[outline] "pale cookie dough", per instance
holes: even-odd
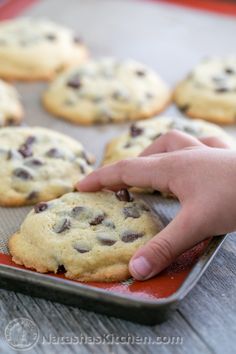
[[[47,80],[53,78],[57,73],[74,64],[78,65],[87,59],[87,50],[78,36],[73,33],[73,31],[62,26],[54,23],[48,20],[35,18],[18,18],[20,19],[9,20],[0,22],[0,77],[8,79],[25,80]]]
[[[183,81],[178,84],[174,93],[174,99],[179,109],[187,115],[193,118],[200,118],[222,124],[231,124],[236,122],[236,55],[235,57],[221,58],[214,58],[202,61]]]
[[[63,134],[39,127],[8,127],[0,129],[0,198],[0,205],[5,206],[18,206],[36,203],[43,200],[50,200],[66,193],[74,190],[74,186],[77,181],[88,173],[92,171],[91,165],[92,159],[84,150],[81,144],[75,140]]]
[[[0,128],[5,126],[12,125],[19,125],[22,119],[23,113],[23,109],[21,104],[19,98],[18,94],[15,88],[7,83],[1,80],[0,81]]]
[[[106,147],[103,160],[103,165],[108,164],[127,158],[137,157],[145,148],[149,146],[152,142],[163,134],[175,129],[185,132],[197,137],[215,136],[221,138],[230,144],[235,145],[234,139],[221,128],[214,124],[199,120],[192,121],[184,118],[176,118],[166,117],[162,117],[140,122],[138,122],[131,125],[129,130],[117,137],[111,140]]]
[[[89,125],[99,123],[105,123],[138,120],[150,117],[161,111],[166,107],[170,100],[170,92],[166,85],[156,73],[142,64],[132,60],[126,60],[122,61],[114,58],[103,58],[96,60],[90,61],[81,66],[70,69],[58,76],[51,84],[43,96],[43,103],[47,110],[57,116],[78,124]]]
[[[154,215],[143,201],[134,199],[125,189],[116,193],[110,192],[84,193],[69,193],[58,199],[36,205],[26,218],[19,231],[10,238],[9,249],[14,262],[44,273],[49,272],[59,273],[63,272],[67,278],[83,281],[103,281],[107,282],[124,280],[130,277],[128,266],[129,261],[136,250],[147,242],[163,228],[158,216]]]

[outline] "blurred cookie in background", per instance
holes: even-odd
[[[88,54],[87,50],[81,40],[72,30],[44,19],[32,18],[21,18],[17,19],[4,21],[0,22],[0,77],[8,79],[19,80],[46,80],[51,79],[54,75],[75,63],[78,65],[86,59]]]
[[[91,60],[80,66],[71,68],[60,75],[52,82],[43,97],[43,103],[47,110],[57,116],[77,124],[86,125],[109,123],[115,123],[143,119],[151,117],[164,110],[169,103],[171,98],[171,93],[167,86],[159,76],[154,71],[140,63],[133,60],[120,60],[112,58],[102,58],[95,60]]]
[[[195,118],[200,118],[220,124],[232,124],[236,122],[236,56],[230,56],[232,57],[220,58],[214,58],[206,59],[196,66],[192,72],[182,81],[178,84],[174,92],[174,100],[181,111],[190,117]]]
[[[2,80],[0,80],[0,128],[4,127],[5,126],[18,125],[21,123],[23,115],[23,110],[19,97],[17,90],[11,85],[7,83]]]
[[[0,129],[0,178],[1,182],[0,187],[0,206],[16,206],[29,205],[53,199],[73,190],[76,182],[92,171],[93,158],[87,153],[79,142],[63,134],[45,128],[37,127],[9,127]]]
[[[107,144],[103,159],[103,165],[115,162],[123,159],[136,157],[156,139],[162,135],[174,129],[190,134],[195,137],[200,138],[211,136],[219,137],[230,144],[235,144],[234,139],[221,128],[214,124],[206,122],[202,120],[195,120],[193,121],[185,118],[169,117],[162,116],[162,117],[157,118],[135,123],[131,125],[129,129],[118,137],[114,138]]]

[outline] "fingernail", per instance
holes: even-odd
[[[133,260],[132,260],[130,265],[132,274],[136,279],[143,280],[147,278],[151,273],[152,269],[151,265],[147,260],[147,259],[142,256],[141,256],[137,258],[136,258]]]

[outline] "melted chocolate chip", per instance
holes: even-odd
[[[155,140],[161,136],[162,136],[162,133],[159,133],[151,137],[151,140]]]
[[[123,208],[123,213],[126,219],[127,218],[129,217],[134,218],[139,218],[141,215],[139,209],[134,206],[130,207],[127,207]]]
[[[86,253],[90,251],[89,247],[88,247],[84,245],[82,245],[76,244],[75,246],[74,244],[74,249],[80,253]]]
[[[132,146],[130,142],[128,142],[122,147],[126,148],[130,148]]]
[[[18,168],[14,170],[13,173],[14,176],[19,178],[23,180],[32,180],[33,178],[33,176],[26,170],[22,168]]]
[[[105,217],[105,215],[103,214],[101,214],[97,216],[88,223],[93,226],[96,225],[101,224]]]
[[[37,191],[33,191],[27,196],[27,200],[32,201],[38,198],[39,193]]]
[[[48,157],[55,158],[62,158],[63,156],[61,152],[56,148],[52,148],[46,152],[46,156]]]
[[[26,139],[25,143],[26,145],[30,145],[36,142],[36,137],[34,136],[30,136]]]
[[[15,121],[15,118],[10,116],[8,117],[7,117],[6,121],[6,125],[9,126],[14,126],[19,125],[19,123]]]
[[[103,236],[103,234],[99,234],[98,236],[97,234],[97,238],[102,245],[111,246],[113,245],[118,241],[116,240],[108,235],[104,234]]]
[[[140,69],[141,70],[136,70],[136,72],[135,72],[137,76],[138,76],[142,77],[146,75],[146,72],[145,71]]]
[[[219,87],[215,89],[215,92],[218,93],[222,93],[229,92],[229,89],[226,87],[222,87],[224,86],[220,87]]]
[[[86,171],[85,170],[84,166],[81,164],[79,165],[81,173],[84,174],[85,174]]]
[[[41,160],[34,158],[32,159],[30,159],[25,162],[25,165],[31,167],[39,167],[43,165],[43,162]]]
[[[134,124],[133,123],[130,127],[130,136],[132,137],[136,137],[142,134],[143,133],[143,129],[139,127]]]
[[[27,145],[23,144],[18,150],[19,153],[25,158],[29,157],[33,155],[32,149],[30,145]]]
[[[66,271],[65,267],[63,266],[65,265],[59,265],[57,269],[57,272],[55,273],[60,274],[64,274]]]
[[[133,242],[139,238],[143,237],[144,235],[144,233],[138,233],[130,231],[126,231],[122,234],[121,239],[122,241],[127,243],[132,242]]]
[[[20,147],[18,150],[18,151],[24,158],[29,157],[33,155],[32,149],[32,145],[36,140],[37,139],[33,136],[29,136],[26,140]]]
[[[179,106],[180,111],[184,113],[188,111],[190,107],[190,105],[188,104],[186,104],[182,106]]]
[[[226,69],[225,67],[225,72],[226,74],[231,75],[235,73],[235,71],[231,68],[227,67]]]
[[[71,224],[70,219],[66,218],[64,219],[54,226],[53,230],[57,233],[61,233],[65,231],[70,229],[71,228]]]
[[[81,151],[80,153],[81,157],[85,160],[88,165],[92,165],[93,164],[93,160],[92,156],[89,156],[85,151]]]
[[[77,44],[81,44],[83,42],[80,36],[76,35],[74,35],[73,40],[74,43]]]
[[[57,39],[57,36],[55,34],[49,33],[45,35],[45,38],[49,40],[49,41],[53,41]]]
[[[147,99],[151,99],[155,96],[151,93],[147,92],[146,95],[146,96]]]
[[[71,77],[67,82],[67,86],[74,89],[79,89],[81,86],[81,82],[79,76],[73,76],[75,77]]]
[[[34,209],[35,213],[40,213],[46,210],[47,208],[48,210],[48,204],[44,202],[42,202],[38,203],[38,204],[34,206]]]
[[[78,216],[86,209],[82,206],[76,206],[72,209],[71,213],[72,217]]]
[[[118,191],[115,194],[116,198],[121,201],[127,202],[131,202],[133,201],[133,197],[130,194],[127,189],[122,189]]]

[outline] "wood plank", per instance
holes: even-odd
[[[39,342],[34,348],[35,352],[48,353],[49,348],[51,353],[58,353],[58,349],[71,353],[78,353],[78,348],[82,348],[83,353],[94,353],[94,345],[90,344],[74,345],[42,344],[43,336],[48,339],[50,335],[60,337],[66,336],[71,337],[77,336],[85,338],[93,338],[101,341],[102,339],[108,341],[103,344],[96,345],[96,353],[143,353],[146,349],[150,353],[156,353],[157,349],[159,353],[167,354],[168,353],[177,353],[189,354],[189,350],[191,343],[195,343],[195,348],[190,352],[194,354],[200,352],[211,353],[208,348],[191,328],[178,312],[174,313],[171,319],[164,324],[152,327],[135,324],[130,322],[95,314],[95,313],[66,306],[41,299],[34,298],[24,295],[8,291],[2,290],[0,292],[1,299],[0,304],[1,309],[0,328],[3,330],[10,320],[21,317],[25,317],[31,319],[38,326],[40,333],[40,338]],[[169,344],[150,344],[150,342],[156,341],[157,337],[169,337],[183,337],[183,341],[179,341],[177,345]],[[147,344],[133,343],[121,344],[122,337],[126,341],[134,341],[134,338],[139,338],[145,340]]]

